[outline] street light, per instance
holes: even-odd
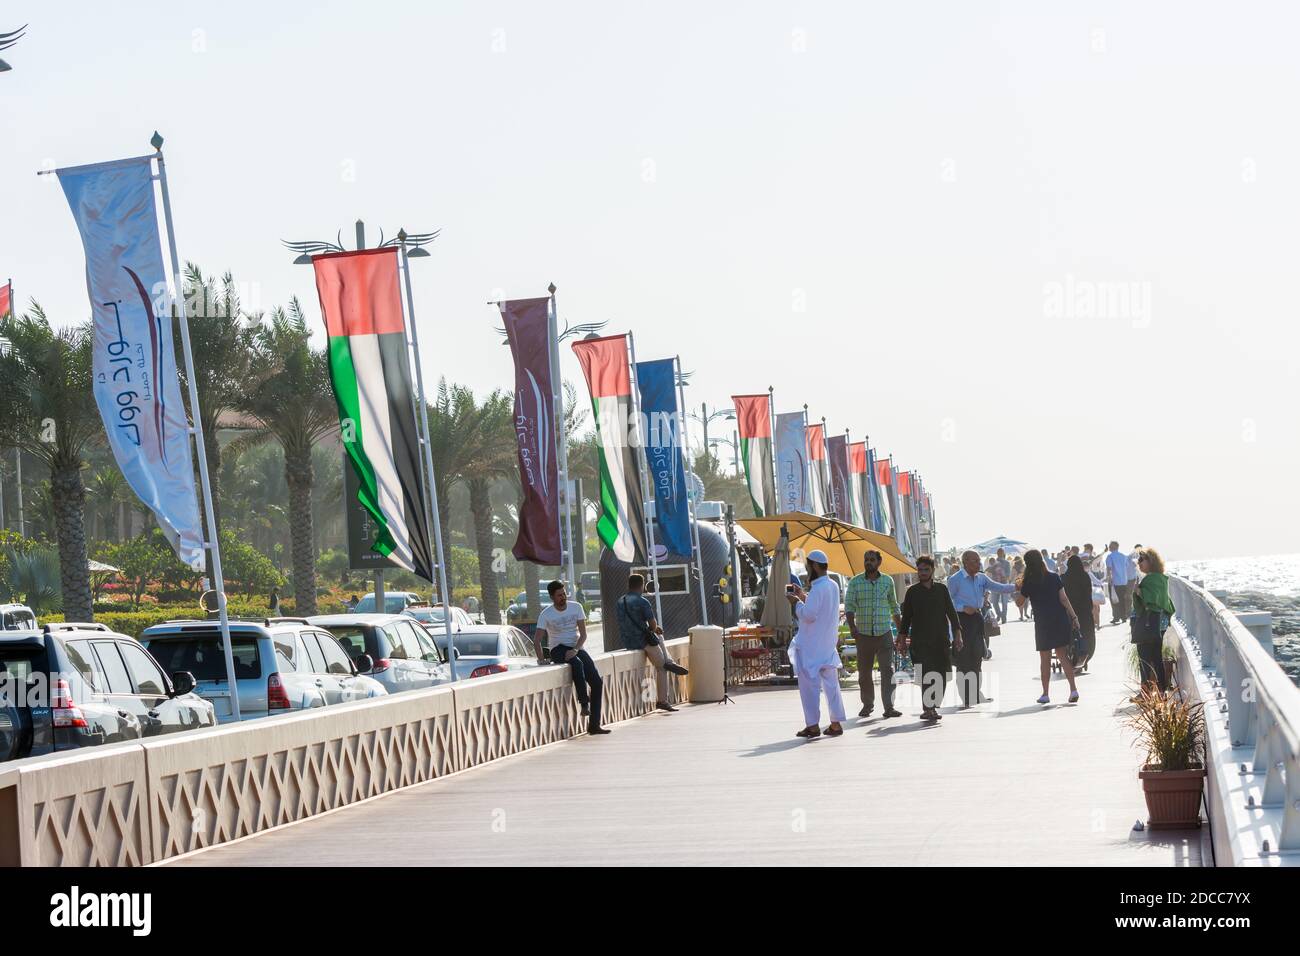
[[[739,443],[733,430],[733,439],[721,438],[710,439],[710,447],[716,448],[717,445],[724,444],[730,446],[733,450],[733,464],[736,474],[740,475],[740,468],[738,455]]]
[[[709,423],[716,419],[731,421],[735,420],[734,408],[716,409],[712,412],[708,411],[707,404],[701,403],[701,413],[690,412],[687,416],[703,425],[704,446],[707,450],[710,446],[709,431]]]
[[[6,33],[0,33],[0,50],[4,50],[9,48],[16,44],[24,35],[27,25],[26,24],[14,31]],[[0,59],[0,72],[10,71],[12,67],[2,59]]]

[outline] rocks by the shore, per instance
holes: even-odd
[[[1258,610],[1270,612],[1273,616],[1272,627],[1274,638],[1274,655],[1279,664],[1295,683],[1300,684],[1300,598],[1259,592],[1238,592],[1229,594],[1223,603],[1234,611]]]

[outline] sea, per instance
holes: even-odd
[[[1227,606],[1235,610],[1267,610],[1273,614],[1274,657],[1295,683],[1300,686],[1300,554],[1277,555],[1178,561],[1169,563],[1167,570],[1201,582],[1208,588],[1228,591]]]
[[[1227,590],[1234,593],[1260,593],[1300,599],[1300,554],[1282,554],[1257,557],[1220,558],[1171,562],[1167,569],[1184,577],[1203,581],[1206,587]]]

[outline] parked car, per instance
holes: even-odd
[[[317,616],[307,619],[311,624],[329,631],[348,653],[360,671],[380,682],[389,694],[436,685],[450,680],[450,672],[444,655],[424,628],[405,614],[346,614]],[[369,663],[369,668],[362,668],[360,663]]]
[[[330,632],[300,617],[229,622],[240,713],[244,720],[296,710],[319,707],[386,695],[387,691],[380,682],[361,673],[370,669],[370,661],[355,662]],[[145,629],[140,641],[165,667],[192,672],[196,680],[196,693],[213,703],[219,723],[234,720],[221,635],[216,620],[167,622]]]
[[[439,628],[444,626],[447,613],[446,605],[431,605],[422,603],[408,606],[401,613],[412,617],[431,628]],[[474,622],[462,608],[452,606],[451,611],[451,621],[453,631],[474,626]]]
[[[530,636],[536,624],[536,615],[529,612],[527,592],[519,592],[511,601],[507,608],[506,615],[506,624],[518,627]],[[537,597],[537,613],[552,603],[550,596],[545,590],[540,590]]]
[[[25,605],[14,603],[0,603],[0,630],[31,630],[38,629],[37,620],[33,611]]]
[[[477,625],[452,634],[457,678],[472,678],[539,666],[532,640],[518,628],[508,625]],[[446,632],[435,630],[433,635],[440,651],[446,654]]]
[[[402,612],[408,605],[425,603],[425,599],[415,592],[399,591],[385,591],[384,608],[379,612],[393,614]],[[370,592],[358,601],[356,607],[352,609],[352,613],[374,613],[380,610],[376,606],[376,600],[374,592]]]
[[[168,675],[140,643],[101,624],[57,623],[35,630],[0,632],[0,746],[0,761],[215,726],[217,722],[213,706],[193,692],[194,676],[182,670]]]

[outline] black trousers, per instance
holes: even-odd
[[[1147,641],[1137,642],[1137,647],[1143,683],[1152,682],[1163,692],[1168,689],[1162,653],[1163,640]]]
[[[565,645],[559,645],[550,649],[550,656],[553,663],[566,664],[572,669],[575,692],[579,705],[590,708],[589,727],[595,728],[600,726],[600,716],[603,687],[603,682],[591,657],[585,650],[579,649],[571,660],[565,661],[565,654],[574,648]]]
[[[942,703],[945,694],[951,668],[951,662],[947,653],[933,653],[919,656],[913,650],[914,680],[919,680],[922,688],[922,708],[927,709],[938,709]]]
[[[972,614],[958,613],[962,629],[963,648],[955,656],[955,666],[959,697],[969,707],[979,702],[985,646],[984,625],[982,614]]]

